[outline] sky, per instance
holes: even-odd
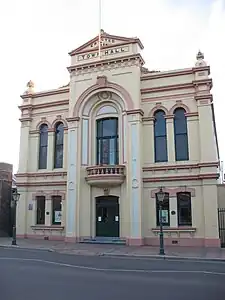
[[[17,171],[19,156],[20,124],[19,120],[20,114],[18,107],[22,102],[20,95],[25,91],[27,82],[31,79],[35,84],[36,91],[60,87],[69,82],[69,75],[66,68],[70,63],[69,51],[76,48],[96,36],[99,30],[98,0],[9,0],[0,2],[0,35],[1,39],[0,56],[0,74],[1,84],[0,117],[1,133],[0,161],[8,162],[13,164],[15,174]],[[109,34],[131,37],[139,37],[144,45],[144,49],[142,55],[146,63],[146,67],[152,70],[165,70],[194,67],[197,53],[199,49],[204,53],[206,62],[211,66],[211,76],[213,80],[213,93],[221,160],[225,160],[225,145],[223,116],[225,107],[225,94],[224,90],[225,80],[225,0],[140,0],[136,1],[124,0],[102,0],[102,28]]]

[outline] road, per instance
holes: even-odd
[[[103,257],[66,255],[52,252],[42,251],[11,249],[6,249],[0,248],[0,287],[1,299],[8,300],[24,300],[28,299],[37,300],[71,300],[94,300],[105,299],[110,300],[121,299],[134,300],[132,299],[169,300],[202,300],[225,300],[225,263],[219,262],[208,262],[160,260]]]

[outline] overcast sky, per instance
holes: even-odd
[[[66,67],[70,64],[68,52],[86,42],[98,34],[98,0],[9,0],[0,2],[0,34],[1,40],[0,61],[1,95],[0,107],[1,117],[1,136],[0,161],[8,162],[14,164],[14,172],[17,172],[19,150],[20,124],[18,120],[20,113],[17,107],[22,101],[19,96],[24,92],[27,83],[31,78],[34,82],[37,90],[56,88],[69,82],[69,76]],[[206,60],[211,67],[211,74],[214,85],[213,90],[221,160],[225,159],[225,145],[223,116],[225,105],[225,94],[224,90],[225,82],[225,0],[140,0],[136,1],[124,0],[102,0],[103,4],[102,13],[102,27],[107,33],[129,37],[136,36],[140,38],[145,48],[142,55],[149,69],[167,70],[194,66],[196,54],[200,48],[204,53]]]

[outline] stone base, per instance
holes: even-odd
[[[126,245],[131,246],[140,246],[144,245],[144,239],[142,238],[126,238]]]
[[[220,239],[216,239],[209,238],[211,239],[201,238],[178,238],[166,237],[165,236],[164,241],[165,246],[184,247],[209,247],[220,248]],[[159,246],[159,237],[148,237],[144,238],[144,245],[155,246]]]

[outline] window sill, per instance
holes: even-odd
[[[163,232],[170,233],[174,233],[172,232],[179,233],[183,232],[190,233],[195,233],[197,229],[193,227],[189,226],[172,227],[165,226],[164,228],[163,226]],[[154,228],[151,228],[152,232],[157,233],[161,232],[160,231],[160,228],[158,227]]]
[[[62,231],[64,230],[64,226],[58,225],[49,225],[51,226],[43,225],[34,225],[30,227],[34,230],[50,230],[50,231],[54,230],[58,231]]]

